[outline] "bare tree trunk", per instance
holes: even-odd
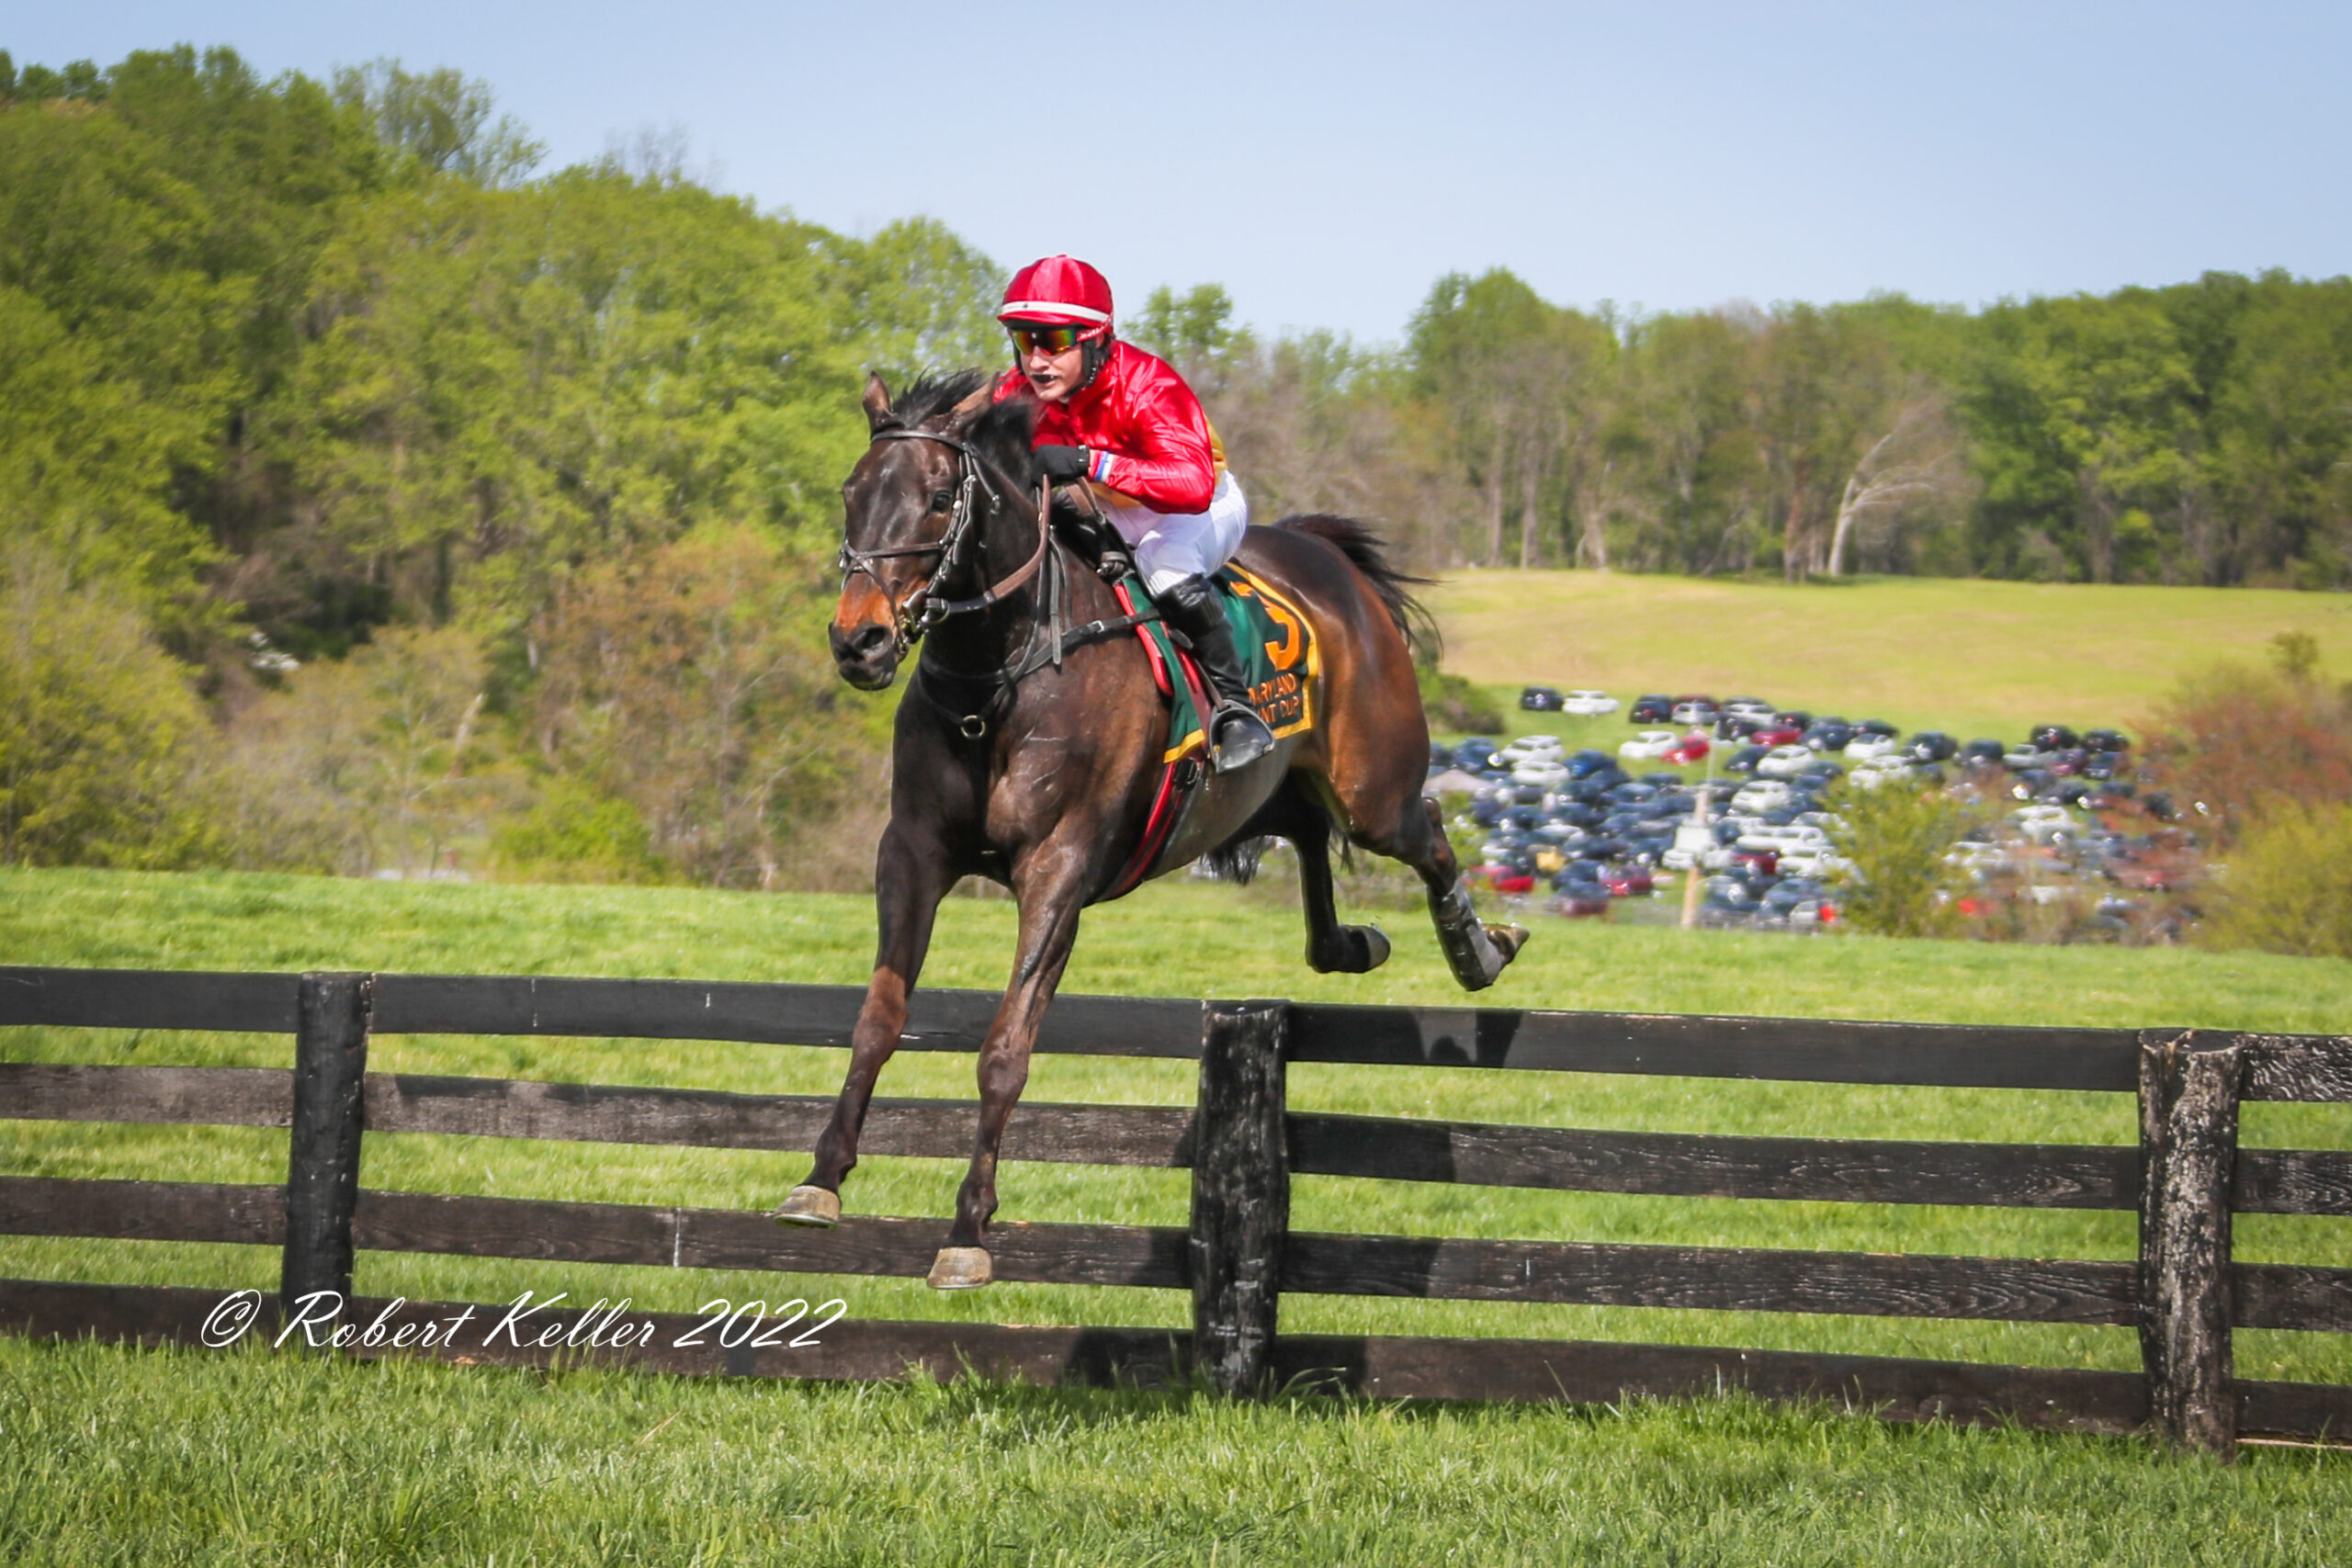
[[[1521,535],[1520,544],[1520,568],[1527,570],[1536,565],[1536,543],[1539,528],[1539,495],[1542,469],[1538,454],[1531,450],[1523,456],[1521,476]]]
[[[1600,481],[1590,491],[1581,510],[1579,539],[1577,552],[1578,563],[1602,572],[1609,570],[1606,520],[1610,482],[1613,470],[1613,459],[1604,459]]]
[[[1487,565],[1493,567],[1500,565],[1505,480],[1504,461],[1506,453],[1505,437],[1498,421],[1485,489],[1487,510]]]
[[[1804,503],[1808,465],[1802,460],[1792,466],[1790,496],[1784,528],[1783,547],[1784,579],[1791,581],[1801,581],[1805,574],[1805,562],[1802,552],[1805,539]]]

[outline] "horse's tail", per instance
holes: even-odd
[[[1283,517],[1275,526],[1321,538],[1334,546],[1364,575],[1411,649],[1418,663],[1433,666],[1442,652],[1441,634],[1433,617],[1409,590],[1430,585],[1433,580],[1406,573],[1388,562],[1385,544],[1371,527],[1357,519],[1329,513],[1305,513]]]

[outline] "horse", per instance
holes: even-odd
[[[1009,984],[978,1054],[978,1131],[949,1235],[928,1278],[935,1289],[986,1285],[1000,1140],[1026,1080],[1031,1051],[1090,903],[1124,890],[1164,772],[1168,720],[1148,658],[1133,630],[1149,605],[1126,609],[1057,527],[1030,451],[1038,405],[1025,397],[999,401],[981,371],[917,378],[895,399],[877,375],[864,390],[871,442],[843,485],[842,584],[828,636],[839,675],[854,688],[886,689],[914,644],[922,646],[895,720],[890,814],[876,855],[877,956],[853,1035],[851,1063],[808,1175],[773,1214],[784,1224],[833,1226],[878,1074],[898,1046],[943,896],[967,875],[1009,886],[1018,902],[1017,951]],[[1287,839],[1298,852],[1309,966],[1319,972],[1367,973],[1391,951],[1382,931],[1337,920],[1329,856],[1331,829],[1420,874],[1442,952],[1465,989],[1490,986],[1527,938],[1520,928],[1479,921],[1433,802],[1421,795],[1430,746],[1410,642],[1426,621],[1373,532],[1353,520],[1316,513],[1249,528],[1236,560],[1298,605],[1322,650],[1315,726],[1250,765],[1198,778],[1193,802],[1149,874],[1267,836]]]

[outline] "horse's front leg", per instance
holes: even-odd
[[[947,855],[931,837],[904,830],[895,817],[883,835],[876,860],[876,904],[879,931],[876,964],[853,1034],[851,1064],[832,1113],[817,1145],[812,1170],[807,1181],[792,1190],[774,1216],[786,1224],[830,1226],[840,1218],[839,1187],[856,1162],[857,1146],[878,1074],[897,1048],[907,1020],[909,1000],[926,954],[939,903],[950,884]]]
[[[1034,852],[1015,872],[1014,882],[1021,915],[1013,976],[982,1046],[978,1064],[980,1112],[973,1156],[958,1195],[956,1219],[946,1246],[938,1254],[927,1281],[935,1289],[970,1288],[989,1284],[993,1273],[985,1241],[986,1225],[997,1208],[996,1174],[1002,1133],[1025,1085],[1031,1054],[1040,1025],[1071,953],[1092,870],[1090,855],[1075,841],[1084,836],[1073,833]]]

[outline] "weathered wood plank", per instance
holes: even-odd
[[[831,1232],[778,1226],[763,1213],[633,1206],[363,1190],[354,1229],[360,1248],[565,1261],[890,1277],[926,1275],[950,1221],[851,1216]],[[1182,1230],[1114,1225],[1010,1224],[990,1227],[990,1247],[997,1279],[1010,1281],[1185,1288],[1187,1282]]]
[[[865,995],[863,987],[624,979],[385,975],[378,976],[377,1031],[382,1033],[480,1033],[688,1039],[846,1047]],[[1035,1049],[1047,1052],[1190,1059],[1198,1055],[1201,1004],[1188,1000],[1063,995],[1048,1013]],[[1001,999],[1000,992],[928,988],[915,993],[899,1050],[977,1052]]]
[[[359,974],[305,974],[300,983],[280,1299],[289,1313],[310,1296],[331,1296],[339,1306],[352,1295],[353,1247],[352,1222],[360,1175],[364,1106],[363,1090],[369,1032],[371,977]]]
[[[1281,1288],[1287,1292],[1736,1311],[1813,1313],[2126,1325],[2136,1320],[2137,1270],[2131,1263],[1756,1249],[1293,1234]]]
[[[121,1239],[219,1242],[277,1246],[284,1243],[285,1189],[281,1186],[0,1177],[0,1234]]]
[[[2234,1453],[2237,1403],[2233,1391],[2231,1243],[2239,1096],[2245,1055],[2233,1037],[2182,1032],[2150,1032],[2143,1037],[2140,1066],[2143,1185],[2140,1223],[2139,1325],[2153,1424],[2168,1441],[2227,1458]]]
[[[1302,1113],[1292,1118],[1292,1168],[1299,1173],[1677,1196],[2045,1208],[2131,1209],[2137,1204],[2138,1153],[2129,1146],[2016,1145],[1715,1136],[1590,1131]]]
[[[2276,1264],[2234,1264],[2230,1270],[2232,1319],[2238,1327],[2352,1333],[2352,1269]]]
[[[2144,1419],[2144,1389],[2132,1374],[1769,1351],[1532,1340],[1467,1340],[1374,1337],[1284,1337],[1274,1343],[1273,1374],[1304,1389],[1339,1389],[1373,1397],[1607,1402],[1633,1396],[1679,1397],[1739,1387],[1767,1399],[1833,1400],[1895,1420],[2018,1421],[2031,1427],[2088,1432],[2127,1432]],[[710,1342],[680,1347],[699,1320],[682,1314],[631,1314],[655,1326],[650,1343],[616,1351],[545,1348],[496,1335],[505,1308],[478,1303],[458,1335],[414,1353],[489,1364],[542,1365],[590,1359],[675,1374],[885,1380],[917,1372],[944,1382],[972,1374],[1040,1383],[1153,1384],[1183,1375],[1188,1351],[1182,1330],[1074,1328],[844,1320],[812,1336],[813,1345],[726,1348]],[[0,1331],[44,1338],[196,1346],[203,1325],[229,1292],[163,1287],[117,1287],[0,1280]],[[2295,1384],[2244,1383],[2246,1427],[2301,1437],[2343,1428],[2352,1389]],[[383,1323],[385,1331],[447,1324],[465,1311],[465,1303],[362,1301],[353,1303],[356,1324]],[[252,1333],[276,1335],[276,1303],[266,1303]]]
[[[298,976],[294,975],[0,966],[0,1025],[40,1024],[79,1027],[293,1033],[296,1030]]]
[[[1189,1250],[1196,1363],[1211,1385],[1230,1395],[1261,1392],[1278,1323],[1279,1293],[1291,1199],[1285,1135],[1283,1051],[1287,1009],[1282,1004],[1235,1003],[1212,1007],[1205,1021],[1198,1088],[1199,1139],[1193,1173]]]
[[[1613,1403],[1629,1397],[1685,1398],[1739,1389],[1772,1400],[1827,1401],[1903,1422],[1946,1420],[1966,1424],[1998,1424],[2011,1419],[2030,1427],[2093,1433],[2130,1432],[2145,1419],[2145,1385],[2132,1373],[1795,1352],[1577,1341],[1359,1337],[1286,1337],[1277,1342],[1274,1373],[1287,1386],[1340,1391],[1372,1397]]]
[[[1426,1065],[1601,1073],[1910,1085],[2131,1091],[2135,1086],[2136,1036],[2130,1031],[1966,1026],[1791,1019],[1331,1006],[1317,1004],[1294,1008],[1292,1061]]]
[[[2247,1060],[2242,1095],[2245,1100],[2316,1102],[2352,1102],[2352,1036],[2298,1036],[2247,1034],[2237,1037]]]
[[[2352,1153],[2239,1147],[2232,1186],[2232,1203],[2236,1213],[2334,1215],[2352,1215]]]
[[[401,1075],[370,1075],[368,1105],[369,1130],[799,1151],[811,1147],[835,1104],[831,1096],[761,1096],[712,1091]],[[1175,1167],[1188,1162],[1192,1112],[1185,1108],[1032,1104],[1016,1107],[1005,1136],[1002,1158],[1050,1162]],[[861,1155],[967,1158],[978,1113],[977,1101],[876,1099],[860,1142]]]
[[[292,1074],[286,1068],[96,1066],[32,1063],[0,1064],[0,1117],[42,1120],[286,1127],[290,1122]]]

